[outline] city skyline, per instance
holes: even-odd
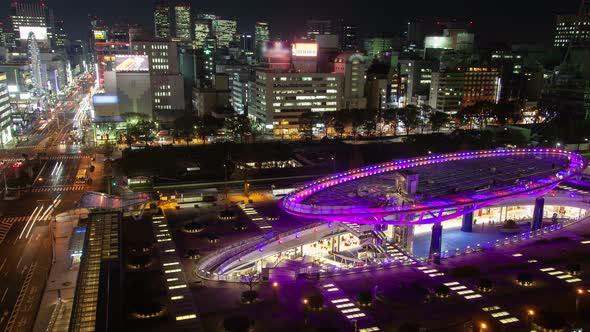
[[[410,3],[400,3],[392,4],[385,1],[377,1],[371,6],[354,5],[344,8],[338,8],[338,2],[330,0],[319,4],[306,1],[286,6],[262,0],[251,2],[245,7],[239,2],[233,0],[224,3],[224,7],[216,6],[216,2],[207,0],[202,2],[188,1],[195,12],[213,12],[223,17],[238,19],[238,32],[253,33],[255,21],[269,21],[272,35],[279,33],[286,39],[305,32],[305,20],[312,18],[342,18],[360,27],[360,33],[366,35],[381,33],[400,34],[404,29],[407,22],[412,19],[473,21],[479,43],[551,43],[556,14],[575,13],[579,5],[579,0],[570,0],[559,2],[540,3],[530,0],[515,2],[504,0],[495,1],[493,7],[482,10],[481,5],[464,0],[453,0],[442,3],[424,0]],[[88,15],[95,15],[103,19],[108,23],[125,22],[142,25],[149,29],[153,24],[153,10],[155,1],[146,6],[145,2],[134,0],[122,2],[107,0],[100,3],[79,3],[73,7],[70,0],[50,0],[45,3],[54,10],[56,16],[64,18],[65,29],[71,39],[85,39],[89,22]],[[0,17],[7,16],[9,4],[0,9]]]

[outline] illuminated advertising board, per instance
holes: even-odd
[[[317,43],[294,43],[292,46],[292,52],[293,56],[300,57],[317,57],[318,51],[318,47]]]
[[[144,55],[115,55],[115,72],[149,72],[149,67],[148,56]]]
[[[106,34],[107,34],[105,30],[93,30],[94,38],[97,41],[105,41],[106,39]]]
[[[451,37],[445,36],[428,36],[426,37],[425,38],[425,48],[438,49],[451,49],[452,47],[452,41]]]
[[[27,40],[31,31],[34,35],[36,40],[46,40],[48,39],[47,32],[47,27],[24,26],[23,26],[19,26],[19,38],[22,40]]]
[[[118,104],[118,96],[114,95],[94,95],[93,98],[93,104],[96,105],[107,105]]]
[[[270,58],[275,58],[286,57],[286,58],[290,57],[290,51],[287,44],[286,44],[282,42],[277,41],[273,42],[269,42],[264,45],[263,52],[264,56]]]

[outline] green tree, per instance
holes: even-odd
[[[313,129],[317,120],[317,118],[316,114],[310,111],[304,111],[299,117],[299,130],[304,136],[304,138],[311,137],[312,137],[313,133]]]
[[[436,111],[429,113],[429,120],[431,127],[432,131],[438,132],[443,126],[449,122],[449,117],[445,112],[441,112]]]
[[[205,145],[207,137],[215,134],[222,126],[222,122],[218,119],[211,115],[207,114],[202,117],[198,118],[196,125],[196,132],[198,137],[202,139],[202,140]]]
[[[331,111],[329,112],[321,112],[317,117],[317,123],[321,124],[323,126],[324,132],[324,137],[328,137],[328,128],[333,125],[335,118],[335,113],[337,112]]]
[[[234,137],[235,138],[239,137],[241,143],[243,143],[245,135],[251,135],[253,130],[252,127],[252,123],[250,119],[247,115],[240,115],[236,114],[236,115],[226,118],[224,125],[227,130],[231,132]]]
[[[403,124],[406,130],[406,135],[408,135],[410,131],[418,126],[419,122],[419,112],[416,106],[412,105],[409,105],[406,107],[398,110],[398,118]]]
[[[334,115],[334,119],[333,124],[334,130],[341,138],[343,134],[344,134],[346,125],[346,115],[344,111],[336,111]]]
[[[399,109],[388,109],[382,111],[382,120],[384,124],[385,125],[389,124],[393,129],[393,131],[394,137],[397,133],[397,129],[399,120],[398,115]]]
[[[128,136],[132,137],[133,141],[137,141],[144,140],[146,145],[151,141],[155,138],[157,128],[154,122],[147,120],[140,120],[134,124],[128,124]]]
[[[433,112],[433,111],[432,107],[428,104],[422,104],[420,108],[419,125],[420,125],[421,133],[423,133],[426,125],[426,119],[428,119]]]
[[[520,108],[518,104],[514,103],[501,103],[494,106],[491,112],[491,116],[493,117],[497,125],[504,126],[510,122],[515,124],[522,120],[522,113]]]
[[[196,126],[199,120],[195,115],[188,113],[176,119],[174,125],[175,125],[174,136],[179,138],[183,138],[186,142],[188,147],[193,138],[195,134],[196,130]]]

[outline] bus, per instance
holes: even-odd
[[[82,169],[78,171],[75,182],[77,184],[86,184],[87,182],[88,177],[88,173],[87,169]]]

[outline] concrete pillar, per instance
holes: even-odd
[[[539,229],[542,228],[543,215],[544,205],[544,198],[542,197],[537,197],[535,201],[535,205],[533,213],[533,218],[531,224],[531,231],[534,231]]]
[[[466,232],[472,232],[473,224],[473,215],[474,215],[473,211],[462,216],[462,224],[461,231]]]
[[[436,260],[440,259],[440,255],[442,247],[442,224],[439,222],[433,224],[432,228],[430,248],[430,258],[434,258]]]

